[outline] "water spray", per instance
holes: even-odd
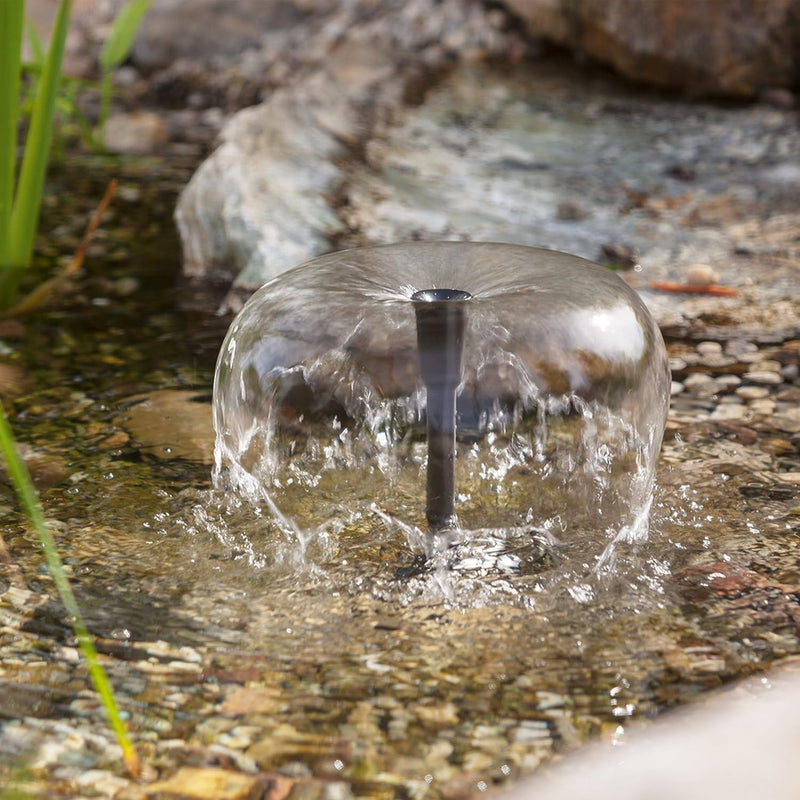
[[[418,349],[421,375],[427,389],[427,432],[428,452],[426,506],[426,519],[433,532],[455,527],[455,458],[456,402],[457,391],[462,379],[466,301],[472,297],[468,292],[450,289],[429,289],[415,292],[412,296],[416,315]]]

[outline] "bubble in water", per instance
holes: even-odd
[[[612,569],[614,541],[637,541],[646,536],[656,461],[666,418],[670,382],[666,352],[658,329],[635,292],[611,271],[571,255],[515,245],[467,243],[415,243],[346,251],[319,257],[276,278],[253,295],[232,324],[220,353],[214,385],[215,483],[268,509],[273,529],[325,561],[349,554],[379,562],[411,547],[445,570],[523,573],[567,552],[574,561]],[[458,525],[435,542],[428,534],[425,518],[426,390],[420,374],[413,294],[438,287],[468,292],[462,378],[457,397],[456,506]]]

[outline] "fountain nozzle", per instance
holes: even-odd
[[[427,390],[427,431],[428,453],[426,504],[426,517],[431,531],[441,531],[455,526],[455,458],[456,398],[462,375],[466,313],[465,302],[472,297],[468,292],[450,289],[429,289],[415,292],[412,296],[416,315],[418,348],[421,374]]]

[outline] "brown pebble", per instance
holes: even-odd
[[[23,367],[14,364],[0,363],[0,397],[10,397],[18,395],[24,391],[28,384],[29,377],[26,371]]]
[[[704,264],[695,264],[688,267],[685,274],[685,280],[687,284],[699,286],[707,286],[718,283],[719,276],[712,267]]]
[[[739,387],[734,390],[736,395],[747,401],[755,400],[767,397],[769,394],[769,390],[762,386],[745,385]]]
[[[775,396],[778,401],[792,403],[800,403],[800,387],[793,386],[782,390]]]
[[[728,438],[734,441],[747,446],[755,444],[758,439],[758,433],[753,429],[733,423],[724,421],[718,421],[717,426],[726,433]]]
[[[794,452],[795,448],[791,442],[785,439],[777,438],[767,438],[761,442],[761,448],[765,451],[774,455],[785,455]]]
[[[752,383],[770,385],[777,385],[783,382],[782,381],[780,374],[776,372],[766,371],[750,371],[743,374],[743,379]]]

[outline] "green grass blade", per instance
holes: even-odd
[[[31,56],[32,63],[36,64],[40,66],[44,63],[45,57],[45,52],[43,43],[39,35],[33,22],[29,20],[25,24],[26,35]]]
[[[119,66],[127,57],[133,44],[134,39],[143,18],[151,4],[151,0],[130,0],[120,11],[115,20],[110,33],[100,53],[99,60],[102,72],[107,73]]]
[[[46,59],[44,64],[28,135],[13,208],[11,226],[11,265],[23,269],[29,265],[31,261],[50,146],[56,94],[60,77],[60,72],[72,4],[72,0],[61,0],[57,14]]]
[[[88,665],[91,679],[107,712],[111,726],[122,749],[125,763],[130,772],[138,775],[139,769],[138,758],[120,714],[113,692],[90,636],[83,621],[79,608],[67,578],[52,535],[46,523],[43,511],[29,474],[17,450],[16,443],[3,407],[0,402],[0,449],[15,490],[23,508],[29,518],[40,541],[47,565],[63,604],[69,616],[80,649]]]
[[[20,91],[21,48],[24,13],[24,0],[0,0],[0,275],[6,272],[10,259],[10,233],[15,181],[17,134]]]

